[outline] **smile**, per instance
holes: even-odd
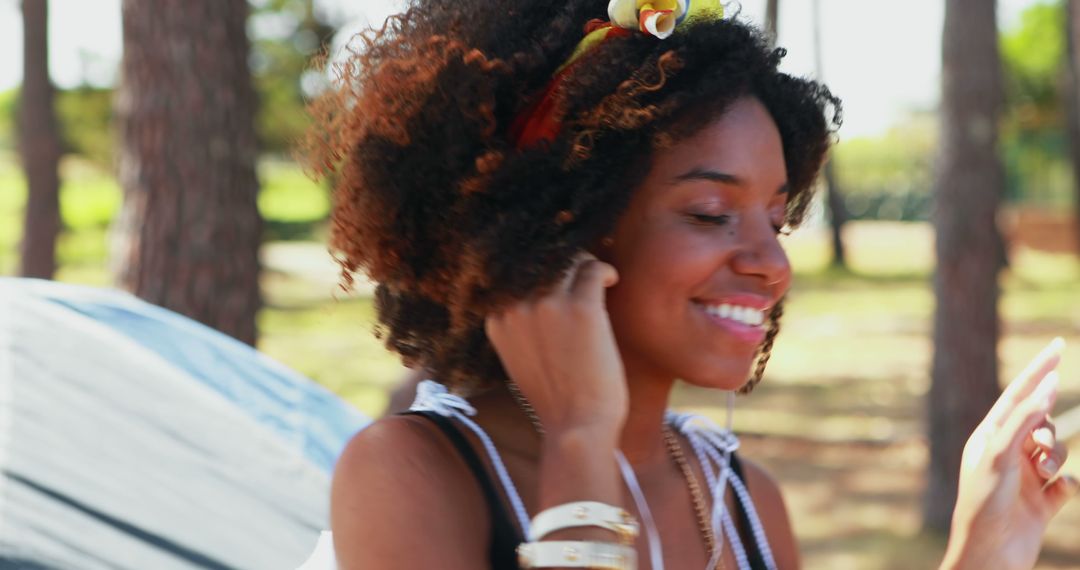
[[[725,303],[718,305],[700,305],[709,315],[717,317],[721,319],[728,319],[749,326],[760,326],[764,323],[765,317],[764,311],[755,308]]]
[[[743,342],[754,344],[759,344],[764,340],[765,332],[766,309],[757,308],[733,303],[708,304],[695,301],[691,303],[705,316],[709,323],[718,327],[725,333]]]

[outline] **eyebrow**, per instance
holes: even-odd
[[[699,167],[695,167],[689,171],[678,176],[674,179],[674,183],[696,180],[702,180],[721,183],[736,186],[746,186],[745,181],[738,176],[732,174],[706,169]],[[778,190],[776,194],[790,194],[790,185],[785,182]]]

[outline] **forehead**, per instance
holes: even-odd
[[[777,126],[766,108],[756,98],[746,97],[735,101],[724,114],[694,134],[668,147],[659,149],[654,153],[649,180],[654,183],[678,177],[695,170],[726,173],[743,181],[749,186],[762,187],[773,193],[787,181],[782,142]]]

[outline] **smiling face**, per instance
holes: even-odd
[[[682,379],[695,385],[732,390],[744,385],[757,349],[765,335],[768,312],[788,289],[791,277],[790,264],[776,237],[785,221],[787,177],[780,135],[770,114],[758,100],[748,97],[737,100],[724,115],[698,133],[652,155],[652,169],[642,182],[612,235],[613,241],[598,254],[619,271],[620,282],[608,291],[607,308],[629,378]]]

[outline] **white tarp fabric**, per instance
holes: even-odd
[[[254,569],[296,568],[310,553],[320,530],[327,528],[329,477],[336,457],[349,437],[368,422],[359,413],[322,388],[238,342],[194,322],[121,293],[34,280],[0,279],[0,568],[157,569],[223,568]]]

